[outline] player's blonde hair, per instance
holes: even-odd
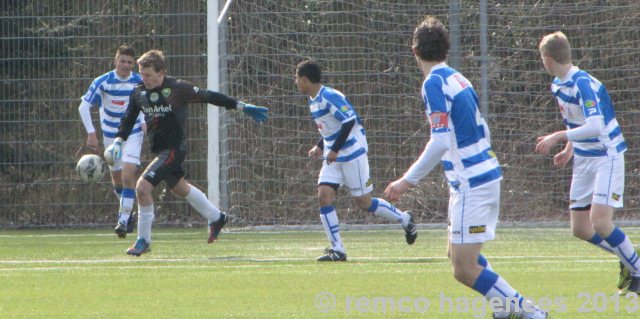
[[[163,52],[159,50],[150,50],[142,55],[137,61],[137,64],[141,67],[147,68],[148,67],[153,67],[154,71],[159,72],[166,69],[165,57]]]
[[[551,57],[555,62],[562,64],[568,64],[572,62],[571,51],[571,47],[567,37],[563,32],[557,30],[557,32],[549,34],[543,37],[539,45],[539,50],[543,56]]]

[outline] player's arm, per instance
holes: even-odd
[[[315,160],[320,159],[322,156],[322,152],[324,148],[324,140],[321,136],[319,139],[313,147],[309,150],[308,155],[311,158]]]
[[[394,201],[399,199],[402,194],[415,185],[430,172],[439,163],[446,152],[450,149],[451,133],[448,121],[449,117],[446,104],[446,99],[442,90],[442,82],[436,79],[432,80],[428,80],[425,87],[426,93],[426,102],[428,117],[431,128],[431,137],[420,157],[416,160],[403,176],[403,177],[391,183],[385,190],[385,196]]]
[[[356,122],[356,118],[354,117],[342,123],[341,128],[336,139],[332,145],[326,159],[328,164],[335,162],[337,158],[339,151],[344,145],[352,129]]]
[[[86,145],[94,151],[98,151],[98,141],[95,128],[92,121],[91,114],[91,107],[94,105],[100,105],[101,101],[99,93],[101,80],[97,77],[92,83],[87,91],[81,99],[81,102],[78,108],[79,113],[83,124],[87,133],[87,138]]]
[[[221,93],[203,89],[196,87],[189,83],[183,81],[185,86],[190,87],[185,91],[187,102],[203,102],[226,108],[226,109],[231,110],[235,109],[243,112],[251,117],[256,121],[260,123],[265,122],[268,118],[268,108],[257,106],[234,99],[226,95]]]
[[[81,119],[87,133],[87,137],[86,144],[92,151],[97,151],[98,147],[98,141],[95,128],[92,121],[90,110],[92,105],[83,99],[82,100],[78,109]]]
[[[131,133],[136,121],[141,114],[141,109],[136,101],[135,96],[135,91],[131,94],[128,105],[126,109],[125,114],[121,121],[118,131],[116,135],[116,139],[120,139],[122,141],[126,141]]]
[[[544,136],[538,138],[536,148],[536,152],[543,154],[548,154],[551,148],[557,144],[564,141],[571,141],[575,142],[599,136],[604,128],[604,119],[600,110],[595,93],[590,85],[590,81],[586,78],[579,78],[576,83],[581,95],[581,103],[585,118],[585,123],[578,127],[560,131]]]

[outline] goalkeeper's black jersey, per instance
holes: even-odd
[[[160,87],[148,90],[142,83],[135,88],[130,98],[128,107],[125,115],[122,119],[117,136],[126,140],[130,134],[139,112],[144,112],[147,125],[147,132],[152,152],[157,153],[165,149],[179,146],[185,142],[185,135],[187,126],[188,108],[188,103],[209,103],[231,109],[235,109],[237,101],[223,94],[201,89],[188,82],[167,76]]]

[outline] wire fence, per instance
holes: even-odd
[[[504,169],[501,217],[502,221],[566,221],[570,169],[555,170],[549,158],[532,153],[536,137],[563,127],[549,88],[551,77],[544,72],[537,50],[538,40],[547,33],[562,29],[574,45],[574,63],[600,79],[611,92],[628,145],[625,207],[616,215],[619,220],[637,220],[639,194],[638,163],[638,85],[640,77],[636,55],[640,42],[640,4],[633,1],[486,1],[486,8],[471,0],[431,3],[420,0],[395,1],[259,0],[233,2],[221,27],[221,64],[222,92],[270,108],[272,118],[263,126],[230,112],[222,112],[223,208],[236,215],[236,224],[284,225],[317,224],[316,180],[321,163],[307,160],[306,152],[319,137],[303,97],[296,89],[293,79],[294,65],[306,58],[314,58],[324,66],[326,83],[346,93],[364,120],[370,147],[370,165],[375,187],[373,195],[379,197],[387,183],[400,176],[420,153],[429,137],[419,93],[421,77],[409,48],[414,27],[426,14],[437,15],[448,25],[457,44],[450,61],[488,98],[487,112],[493,144]],[[7,0],[0,7],[0,227],[111,225],[118,207],[108,178],[97,184],[83,184],[75,175],[76,151],[86,138],[77,110],[81,98],[94,78],[112,69],[115,50],[122,42],[132,45],[139,54],[155,47],[167,52],[170,73],[201,86],[206,85],[206,1],[112,0],[97,5],[87,1]],[[412,209],[422,223],[440,223],[446,220],[447,186],[439,167],[397,204],[401,209]],[[195,105],[191,109],[188,132],[190,151],[185,166],[189,179],[202,189],[207,189],[206,107]],[[202,221],[185,202],[159,188],[156,198],[158,223],[186,225]],[[346,192],[341,191],[336,204],[343,223],[376,223],[381,221],[356,209]],[[145,149],[143,166],[152,158]]]

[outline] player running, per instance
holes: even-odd
[[[87,132],[86,146],[94,152],[98,153],[99,149],[96,131],[92,122],[90,109],[93,105],[99,107],[100,123],[103,136],[103,143],[105,147],[112,144],[116,136],[117,131],[129,101],[129,97],[133,90],[142,80],[139,74],[134,72],[135,58],[134,50],[130,46],[122,45],[117,50],[114,61],[115,69],[104,74],[94,80],[88,90],[82,98],[78,109],[83,123]],[[119,201],[119,214],[117,223],[114,231],[118,237],[125,238],[127,233],[132,233],[134,225],[132,211],[136,195],[135,190],[136,175],[140,161],[140,157],[145,127],[144,118],[141,114],[135,121],[130,137],[122,147],[122,161],[117,163],[109,163],[113,189]]]
[[[142,55],[137,61],[143,83],[137,86],[131,96],[126,114],[121,123],[114,142],[108,149],[114,159],[119,160],[123,150],[123,143],[131,137],[140,113],[146,116],[151,151],[156,157],[147,167],[137,182],[136,191],[138,198],[138,237],[134,245],[127,250],[127,254],[137,256],[149,251],[151,242],[151,230],[154,217],[154,208],[152,192],[160,182],[165,181],[173,193],[189,202],[195,210],[208,220],[209,228],[208,244],[216,240],[221,230],[228,220],[228,216],[208,201],[205,194],[185,180],[185,173],[182,167],[187,151],[187,147],[185,137],[189,103],[209,103],[231,109],[241,110],[259,123],[268,120],[268,109],[237,101],[223,94],[199,88],[188,82],[167,76],[164,53],[157,50],[151,50]]]
[[[573,174],[570,192],[570,204],[571,226],[574,236],[597,246],[609,253],[615,254],[620,260],[620,275],[618,286],[622,293],[633,292],[640,293],[640,257],[627,235],[613,224],[613,216],[615,209],[623,207],[625,167],[624,154],[627,148],[621,129],[616,119],[612,101],[604,85],[594,77],[572,64],[570,44],[566,36],[561,31],[544,36],[539,46],[544,68],[555,78],[550,89],[556,98],[567,129],[539,137],[535,150],[539,154],[548,154],[553,146],[561,142],[567,142],[563,150],[554,156],[554,166],[563,167],[573,158]]]
[[[450,185],[448,241],[448,253],[456,280],[483,295],[492,305],[494,318],[521,318],[530,319],[549,318],[547,313],[537,308],[516,291],[506,280],[495,272],[480,252],[484,242],[494,239],[499,212],[500,184],[502,177],[501,167],[491,147],[489,129],[478,108],[478,98],[471,84],[463,75],[447,65],[445,61],[450,47],[448,30],[437,18],[429,16],[414,30],[412,49],[417,62],[425,77],[422,88],[426,114],[431,127],[431,136],[424,151],[403,176],[389,185],[384,194],[392,201],[398,200],[402,194],[415,185],[440,162]]]
[[[417,231],[411,213],[401,211],[382,198],[372,198],[370,192],[374,189],[369,173],[369,167],[367,154],[368,146],[361,120],[349,101],[341,92],[321,84],[322,74],[319,65],[312,61],[304,61],[297,66],[295,77],[295,82],[300,92],[307,96],[311,114],[316,124],[321,136],[317,143],[308,151],[308,156],[314,159],[324,158],[318,181],[318,196],[320,207],[320,217],[326,234],[333,247],[326,249],[324,255],[316,259],[320,261],[347,261],[346,252],[340,235],[338,218],[336,210],[333,204],[338,188],[342,185],[346,185],[354,198],[358,207],[362,209],[389,220],[401,223],[405,231],[406,242],[410,245],[414,243],[417,237]]]

